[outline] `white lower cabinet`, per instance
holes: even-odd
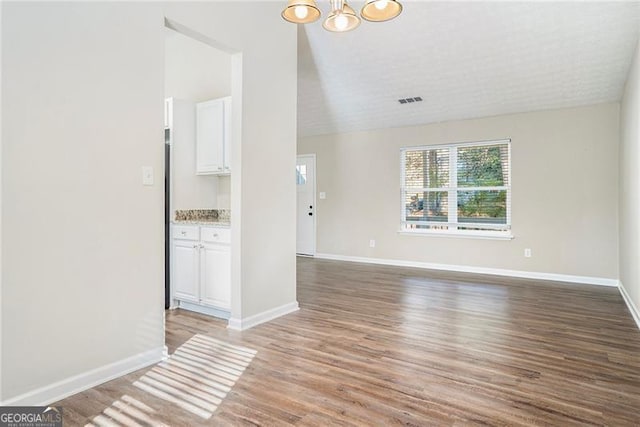
[[[201,303],[215,307],[230,309],[230,270],[231,260],[230,247],[227,245],[205,243],[201,247],[200,253],[201,259]],[[223,286],[220,284],[228,284]]]
[[[181,307],[227,318],[230,307],[231,284],[230,275],[231,266],[230,237],[230,230],[226,228],[175,225],[173,229],[172,260],[172,276],[173,298],[179,301]]]
[[[192,302],[199,303],[199,280],[198,276],[199,272],[199,256],[198,243],[191,241],[174,240],[173,245],[173,270],[173,280],[172,282],[175,299]]]

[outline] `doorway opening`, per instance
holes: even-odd
[[[240,140],[242,101],[242,54],[227,48],[209,38],[173,21],[165,19],[165,228],[165,308],[181,308],[225,319],[230,318],[232,294],[232,263],[232,257],[236,259],[240,250],[234,249],[231,227],[232,191],[240,191],[233,174],[241,169],[240,159],[234,159],[234,151]]]

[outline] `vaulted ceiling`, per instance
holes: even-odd
[[[404,11],[397,19],[383,23],[364,22],[350,33],[328,33],[319,21],[299,27],[298,102],[298,134],[303,136],[415,125],[444,121],[591,104],[620,100],[640,28],[640,2],[428,2],[404,1]],[[424,101],[400,104],[398,98],[421,97]],[[318,0],[323,16],[327,16],[328,0]],[[353,2],[352,7],[359,9],[362,3]]]

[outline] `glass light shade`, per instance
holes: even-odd
[[[318,8],[315,0],[289,0],[287,7],[282,11],[282,17],[289,22],[300,24],[310,23],[316,21],[320,16],[320,11]]]
[[[323,23],[323,26],[326,30],[334,32],[344,32],[353,30],[360,25],[361,21],[358,17],[353,9],[345,3],[342,10],[337,10],[332,12]]]
[[[377,22],[387,21],[396,17],[402,12],[403,7],[397,0],[367,0],[361,11],[362,18],[368,21]]]

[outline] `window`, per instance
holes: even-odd
[[[302,185],[306,184],[307,178],[307,176],[306,165],[296,165],[296,181],[297,185]]]
[[[403,231],[451,234],[482,235],[509,236],[511,220],[510,203],[511,199],[510,176],[510,140],[402,148],[401,153],[402,187],[402,227]]]

